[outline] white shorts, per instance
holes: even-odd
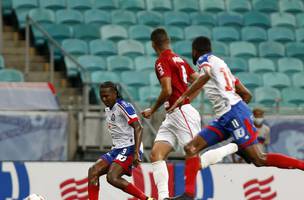
[[[201,129],[201,118],[199,112],[190,104],[185,104],[181,108],[177,108],[171,113],[166,115],[166,117],[159,129],[156,137],[154,141],[165,141],[171,144],[173,148],[179,145],[182,147],[192,140],[193,137],[198,134]]]

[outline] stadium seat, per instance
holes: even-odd
[[[191,25],[193,26],[189,26],[185,28],[185,39],[188,40],[194,40],[196,37],[203,36],[210,38],[211,38],[211,31],[207,28],[202,26],[196,25]]]
[[[290,29],[285,27],[273,27],[268,30],[268,39],[272,41],[275,41],[283,43],[290,42],[294,41],[295,39],[294,33],[293,30]]]
[[[291,86],[291,82],[289,78],[286,74],[278,72],[270,72],[272,73],[267,73],[263,74],[263,78],[264,86],[268,87],[272,87],[275,88],[280,89],[280,90],[284,88],[289,87]]]
[[[229,49],[227,45],[225,43],[216,41],[212,41],[212,53],[213,51],[214,55],[219,56],[228,56],[229,54]]]
[[[39,0],[40,4],[41,7],[46,9],[50,9],[54,11],[60,10],[62,9],[66,9],[66,2],[61,0]]]
[[[96,0],[94,5],[96,9],[109,10],[113,10],[118,8],[118,5],[116,0]]]
[[[221,26],[232,26],[238,28],[242,26],[243,24],[243,20],[242,15],[238,14],[239,13],[229,12],[221,12],[223,13],[219,13],[217,17],[218,24]]]
[[[269,72],[275,72],[276,70],[275,66],[272,60],[265,58],[253,58],[249,59],[249,71],[253,73],[257,73],[261,74]]]
[[[254,91],[255,88],[263,86],[263,83],[260,75],[255,73],[245,72],[240,72],[235,75],[249,90]]]
[[[257,43],[262,42],[267,40],[267,33],[265,29],[260,27],[259,27],[247,26],[249,27],[245,27],[241,30],[242,36],[242,40],[246,41],[251,42]]]
[[[267,13],[276,12],[278,11],[278,1],[276,0],[253,0],[252,5],[253,5],[253,9],[258,11]]]
[[[4,69],[0,70],[0,82],[24,82],[24,76],[22,72],[18,70],[14,69]]]
[[[229,11],[235,11],[233,12],[243,13],[247,12],[251,10],[251,5],[249,0],[228,0],[227,3],[227,7]]]
[[[121,78],[122,82],[128,86],[132,86],[137,87],[146,86],[150,84],[150,80],[147,77],[149,76],[149,72],[141,72],[133,71],[130,71],[126,72],[122,72],[121,74]]]
[[[238,41],[240,42],[232,42],[230,45],[230,52],[231,56],[239,57],[243,57],[247,58],[251,57],[255,57],[257,54],[255,46],[251,43],[243,41]]]
[[[282,90],[282,97],[284,101],[285,102],[294,104],[299,105],[304,103],[304,89],[292,87],[290,87]]]
[[[41,25],[51,24],[55,23],[55,14],[51,10],[45,9],[41,9],[37,8],[39,9],[32,9],[29,13],[29,15],[33,20],[37,22]],[[43,45],[45,41],[45,37],[44,36],[40,31],[33,27],[32,26],[32,30],[34,38],[34,42],[35,46],[41,46]]]
[[[137,56],[142,56],[144,53],[144,46],[139,41],[133,40],[122,40],[118,42],[118,51],[119,55],[128,56],[134,58]]]
[[[107,70],[107,68],[106,63],[104,59],[98,56],[90,55],[85,55],[78,57],[78,62],[83,66],[86,71],[91,71],[89,72],[96,71]]]
[[[12,13],[12,0],[3,0],[2,3],[3,16],[10,16]]]
[[[119,3],[120,8],[124,10],[139,11],[147,9],[145,7],[145,1],[141,0],[120,0]]]
[[[37,0],[13,0],[12,3],[13,8],[16,15],[18,24],[18,28],[21,30],[24,30],[26,25],[26,17],[28,13],[30,10],[38,7],[38,3]]]
[[[304,11],[304,9],[303,2],[302,2],[299,0],[281,0],[280,3],[280,8],[281,12],[288,12],[294,14],[299,13]]]
[[[168,11],[172,10],[172,6],[171,1],[157,0],[148,0],[147,2],[147,6],[149,10],[157,11],[161,12]]]
[[[108,39],[116,41],[119,40],[126,39],[128,38],[128,34],[126,30],[123,26],[118,25],[114,25],[110,24],[112,25],[106,25],[102,27],[101,28],[101,35],[103,39]]]
[[[150,35],[152,31],[152,28],[148,26],[144,25],[134,25],[129,28],[129,37],[132,39],[145,42],[150,40]]]
[[[122,71],[133,70],[134,68],[133,63],[131,58],[126,56],[110,56],[107,58],[107,62],[108,70],[113,71]]]
[[[77,10],[83,12],[87,10],[92,9],[92,6],[91,1],[75,0],[66,0],[67,2],[67,6],[70,10],[71,9]]]
[[[285,54],[285,50],[283,44],[277,42],[269,41],[268,42],[264,42],[260,43],[259,48],[259,52],[261,57],[265,57],[274,58],[283,57]]]
[[[79,39],[88,41],[98,39],[100,38],[100,34],[99,30],[95,25],[87,24],[82,24],[80,25],[76,25],[73,29],[74,33],[74,37]]]
[[[136,71],[154,71],[155,61],[156,63],[156,57],[146,56],[139,56],[135,58],[135,67]]]
[[[151,102],[155,102],[157,99],[161,90],[161,88],[156,86],[143,86],[145,87],[140,87],[139,90],[139,95],[140,101],[144,102],[146,101]]]
[[[106,81],[111,81],[117,83],[119,83],[121,81],[119,76],[118,73],[106,71],[96,71],[91,73],[91,83],[94,84],[99,84]]]
[[[282,58],[278,60],[278,71],[286,74],[291,75],[297,73],[303,72],[304,70],[303,62],[299,59],[295,58]]]
[[[226,57],[228,58],[224,58],[224,60],[227,65],[233,73],[242,72],[247,72],[248,70],[248,65],[245,59],[241,58],[233,57]]]
[[[214,40],[222,41],[225,42],[229,42],[238,41],[240,38],[239,32],[235,28],[231,27],[216,27],[214,28],[213,29],[213,33],[212,35]]]
[[[184,12],[174,11],[168,11],[170,12],[166,12],[164,15],[165,24],[168,25],[184,26],[183,27],[190,25],[190,18],[188,14]]]
[[[68,39],[72,37],[72,33],[70,28],[66,25],[60,24],[48,24],[44,26],[45,30],[50,34],[50,36],[58,42],[61,43],[64,39]]]
[[[156,56],[156,52],[155,51],[152,47],[151,41],[149,41],[145,43],[145,51],[147,55],[149,55]]]
[[[159,85],[157,86],[161,85],[160,84],[158,79],[155,73],[153,72],[149,74],[150,85],[153,86]]]
[[[300,28],[296,30],[296,38],[298,42],[304,42],[304,28]]]
[[[181,27],[175,26],[166,26],[165,28],[170,37],[170,38],[173,42],[175,41],[184,40],[185,36],[184,35],[184,31]]]
[[[205,11],[214,12],[212,13],[220,12],[225,10],[225,4],[224,0],[211,0],[213,1],[207,0],[200,0],[200,6],[203,11]]]
[[[173,1],[175,10],[180,11],[187,12],[187,13],[199,11],[199,4],[197,0],[186,0],[188,1],[182,0],[175,0]]]
[[[0,69],[6,68],[5,67],[5,63],[4,59],[2,55],[0,55]]]
[[[215,17],[211,14],[207,12],[199,12],[195,13],[190,13],[190,17],[192,22],[192,25],[202,25],[207,27],[210,28],[214,27],[216,25],[216,21]]]
[[[182,56],[185,56],[190,57],[192,54],[192,42],[188,40],[185,40],[181,41],[177,41],[177,42],[173,44],[173,48],[176,53]]]
[[[271,15],[271,23],[273,27],[276,26],[283,27],[292,28],[292,29],[296,27],[296,21],[295,17],[291,14],[287,13],[274,13],[272,14]]]
[[[292,82],[294,87],[298,87],[304,89],[304,80],[303,82],[304,78],[304,74],[303,72],[301,73],[297,73],[292,76]]]
[[[112,11],[112,22],[113,24],[122,25],[128,26],[136,24],[136,17],[134,13],[130,11],[122,10],[114,10],[116,11]]]
[[[60,10],[56,11],[56,21],[58,24],[62,24],[71,25],[71,26],[83,23],[83,16],[81,12],[74,10],[70,9],[66,9],[64,10]]]
[[[149,11],[141,11],[137,13],[138,23],[141,24],[152,26],[158,26],[162,24],[163,24],[163,19],[162,15],[157,12]]]
[[[267,28],[271,26],[271,23],[269,17],[265,14],[260,12],[254,11],[250,11],[252,12],[245,13],[243,18],[244,20],[244,25],[247,26],[256,26],[264,28]]]
[[[91,9],[84,12],[84,20],[86,24],[90,24],[94,25],[99,26],[99,27],[103,25],[110,24],[111,22],[111,17],[109,12],[101,10],[95,9]]]
[[[304,27],[304,13],[300,13],[296,15],[297,26],[300,27]]]
[[[90,53],[94,55],[103,56],[107,56],[116,55],[118,53],[116,45],[113,41],[108,40],[104,40],[98,39],[96,40],[94,40],[90,41],[89,45],[90,49]]]
[[[287,56],[291,57],[295,57],[303,60],[304,56],[304,43],[301,43],[294,42],[286,44],[286,52]]]
[[[65,56],[64,59],[64,61],[66,69],[66,73],[68,78],[74,78],[78,76],[80,70],[79,70],[77,66],[72,60]],[[77,59],[76,60],[77,62]]]
[[[279,101],[280,101],[281,98],[279,90],[278,90],[274,88],[264,87],[260,87],[255,89],[255,99],[256,103],[259,103],[264,105],[265,106],[274,106],[275,103]]]
[[[120,84],[125,86],[124,88],[126,89],[126,90],[125,90],[121,90],[123,91],[121,92],[123,96],[123,97],[129,99],[127,93],[126,95],[126,91],[127,90],[127,91],[129,95],[130,95],[133,100],[138,101],[139,99],[139,93],[138,88],[134,87],[128,87],[128,86],[124,84]]]
[[[72,55],[77,56],[88,54],[88,46],[86,42],[82,40],[76,39],[66,39],[62,41],[62,48],[68,53]]]

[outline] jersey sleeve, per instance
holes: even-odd
[[[118,105],[120,109],[122,114],[126,119],[128,123],[128,124],[132,124],[134,122],[139,120],[135,110],[133,106],[129,103],[124,101],[120,101]]]
[[[213,69],[213,65],[209,60],[207,56],[202,56],[204,57],[200,58],[197,62],[200,74],[202,74],[206,73],[210,75],[210,77]]]
[[[169,65],[164,61],[160,61],[158,60],[155,65],[155,69],[158,79],[160,79],[164,77],[171,77],[171,70]]]

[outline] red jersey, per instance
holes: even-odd
[[[191,74],[195,73],[195,72],[187,62],[176,54],[172,51],[172,50],[168,49],[161,53],[155,64],[155,70],[158,80],[159,80],[164,77],[170,77],[171,79],[172,94],[169,98],[168,102],[165,103],[165,108],[168,109],[172,106],[181,95],[187,90],[189,78]],[[184,104],[189,103],[187,99]]]

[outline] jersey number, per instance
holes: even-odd
[[[186,70],[184,66],[185,65],[181,65],[182,72],[183,80],[185,84],[188,84],[188,79]]]
[[[116,159],[122,162],[126,161],[127,157],[125,154],[126,154],[127,150],[125,147],[121,153],[117,155]]]
[[[231,75],[230,73],[226,73],[228,72],[223,68],[221,68],[220,71],[221,72],[223,73],[226,84],[225,89],[227,91],[232,91],[233,89],[232,84],[231,86],[232,80]]]

